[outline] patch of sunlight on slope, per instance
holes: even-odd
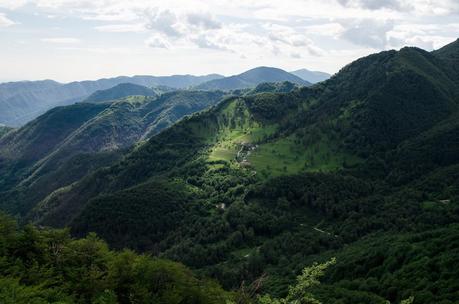
[[[231,129],[223,129],[220,133],[216,144],[211,149],[209,156],[209,161],[217,161],[221,160],[226,161],[231,161],[236,159],[237,152],[238,152],[242,143],[247,143],[256,144],[263,140],[268,136],[274,133],[276,129],[276,125],[271,125],[264,127],[255,122],[245,128]]]
[[[219,162],[227,162],[237,166],[255,171],[258,176],[266,178],[274,176],[295,174],[304,171],[315,172],[319,171],[328,172],[338,170],[344,167],[351,167],[362,161],[358,158],[341,150],[337,142],[332,140],[325,134],[314,132],[316,139],[306,140],[299,140],[303,136],[296,132],[288,136],[278,132],[279,124],[263,124],[254,120],[246,108],[236,101],[227,104],[218,115],[218,126],[215,134],[207,139],[211,146],[208,152],[208,162],[215,165]],[[307,145],[303,142],[312,142]]]
[[[259,145],[255,151],[247,158],[253,168],[263,176],[267,177],[272,176],[286,175],[298,173],[302,171],[314,172],[321,171],[325,172],[334,171],[344,167],[356,165],[360,160],[355,156],[339,151],[335,143],[331,142],[325,137],[311,145],[306,147],[296,140],[294,135],[278,139]]]

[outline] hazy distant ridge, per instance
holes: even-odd
[[[184,75],[162,76],[135,76],[131,77],[123,76],[92,81],[78,81],[65,84],[50,80],[38,81],[30,81],[12,82],[0,84],[0,123],[14,127],[22,125],[50,109],[56,106],[72,104],[76,102],[81,101],[96,91],[108,89],[123,83],[130,83],[149,87],[156,86],[166,86],[176,88],[184,88],[194,86],[207,81],[224,77],[223,76],[215,74],[202,76]]]

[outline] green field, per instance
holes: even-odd
[[[336,170],[345,166],[352,166],[359,162],[358,158],[352,155],[341,152],[335,147],[334,143],[325,138],[307,147],[295,140],[294,136],[287,137],[263,143],[261,143],[265,137],[275,131],[275,126],[271,126],[267,128],[258,127],[242,129],[235,129],[231,130],[227,129],[220,133],[217,143],[211,149],[208,159],[210,162],[217,161],[234,161],[242,143],[250,143],[256,145],[255,150],[251,151],[247,158],[252,168],[262,176],[275,176],[293,174],[303,171],[315,172],[320,171],[326,172]]]
[[[290,174],[294,174],[303,171],[311,171],[309,172],[322,171],[324,172],[336,170],[343,167],[343,165],[350,166],[355,164],[360,161],[357,157],[343,153],[334,147],[333,143],[324,138],[312,145],[305,147],[302,144],[295,140],[293,136],[287,137],[260,145],[249,157],[249,161],[255,170],[263,175],[270,176],[274,176]]]
[[[224,106],[218,119],[218,133],[207,141],[211,146],[208,152],[208,162],[224,161],[242,165],[241,159],[235,160],[243,145],[250,144],[250,151],[244,151],[243,157],[244,161],[243,166],[256,171],[258,176],[265,177],[294,174],[303,171],[315,172],[320,171],[325,172],[334,171],[344,167],[356,165],[360,160],[356,157],[341,150],[335,140],[330,140],[327,136],[310,129],[305,132],[296,132],[288,136],[284,134],[276,134],[279,128],[278,124],[261,123],[254,120],[245,107],[236,100]],[[304,141],[312,143],[304,145]]]
[[[227,129],[223,130],[220,134],[216,144],[212,147],[211,152],[209,156],[209,161],[214,161],[221,160],[230,161],[234,160],[239,149],[242,143],[252,143],[254,144],[260,141],[266,136],[274,132],[276,126],[270,126],[265,128],[258,126],[253,127],[249,127],[244,129],[235,129],[231,130]]]

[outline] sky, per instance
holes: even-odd
[[[459,35],[459,0],[174,0],[0,0],[0,82],[22,80],[52,79],[63,82],[126,75],[219,74],[232,75],[257,66],[274,66],[288,71],[304,68],[334,73],[347,64],[363,56],[388,49],[398,49],[404,46],[414,46],[429,50],[437,49],[457,39]]]

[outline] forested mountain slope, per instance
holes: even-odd
[[[362,58],[348,65],[330,79],[311,87],[298,88],[282,93],[263,92],[245,96],[231,96],[212,108],[182,120],[152,137],[145,143],[126,152],[116,164],[93,171],[76,182],[49,194],[37,204],[20,211],[40,225],[70,226],[73,234],[81,236],[94,230],[116,248],[129,247],[181,262],[199,272],[217,279],[225,288],[238,288],[242,281],[251,281],[267,273],[262,292],[282,296],[302,268],[314,261],[324,261],[335,255],[338,259],[337,270],[327,275],[325,283],[315,291],[324,303],[386,303],[386,298],[394,303],[414,295],[414,303],[455,303],[459,297],[457,290],[458,239],[459,207],[459,170],[458,85],[454,67],[457,42],[433,53],[416,48],[404,48],[399,51],[388,51]]]
[[[10,131],[12,130],[12,128],[1,125],[0,126],[0,138],[6,134]]]
[[[327,82],[310,88],[305,88],[286,94],[266,93],[228,100],[212,110],[184,121],[149,141],[146,145],[126,157],[122,163],[110,169],[110,174],[115,177],[108,187],[110,191],[145,181],[149,178],[170,169],[168,159],[173,166],[207,153],[210,161],[235,161],[239,153],[251,145],[243,160],[256,170],[258,176],[285,175],[302,171],[333,171],[363,163],[397,148],[402,142],[414,139],[457,112],[457,98],[455,84],[443,70],[442,62],[432,54],[415,48],[405,48],[399,52],[389,51],[363,58],[349,65]],[[167,161],[159,161],[159,155],[164,156]]]
[[[297,89],[301,86],[300,85],[287,81],[284,81],[280,82],[267,82],[258,84],[255,88],[243,90],[244,91],[242,95],[252,95],[262,93],[288,93]]]
[[[121,150],[130,148],[134,144],[159,132],[184,116],[195,112],[217,103],[223,96],[223,92],[175,91],[156,97],[133,96],[107,103],[79,103],[71,106],[55,108],[25,126],[10,133],[0,139],[1,187],[2,207],[14,212],[22,212],[57,188],[69,185],[94,169],[113,163],[120,156]]]
[[[434,55],[442,60],[446,64],[445,68],[451,77],[457,84],[458,80],[459,72],[459,39],[454,42],[440,49],[433,52]]]

